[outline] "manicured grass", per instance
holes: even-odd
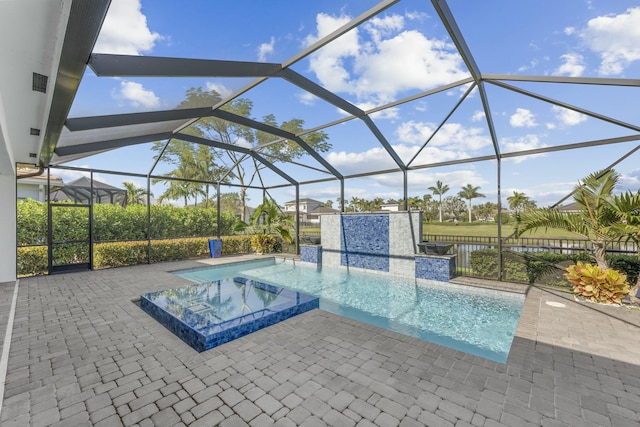
[[[488,236],[498,236],[498,228],[497,223],[483,223],[479,222],[470,224],[462,222],[455,224],[448,222],[438,223],[440,222],[431,222],[423,224],[423,233],[427,234],[444,235]],[[521,237],[571,238],[583,238],[583,236],[560,229],[539,229],[534,232],[527,232]],[[320,227],[306,227],[301,227],[301,235],[320,235]],[[502,224],[502,236],[505,237],[513,233],[515,229],[515,224]]]
[[[423,225],[423,233],[427,234],[452,235],[487,236],[498,236],[498,223],[460,223],[456,224],[450,223],[428,222]],[[582,238],[583,236],[560,229],[546,229],[541,228],[533,232],[527,232],[521,237],[536,237],[559,238]],[[515,224],[502,224],[502,236],[505,237],[513,233],[515,229]]]

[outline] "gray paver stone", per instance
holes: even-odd
[[[180,418],[176,412],[171,408],[169,407],[151,416],[151,420],[153,423],[154,427],[171,427],[176,425],[180,422]]]
[[[326,422],[329,426],[336,427],[352,427],[357,423],[353,420],[347,417],[341,413],[331,408],[321,419]]]
[[[106,418],[108,418],[112,416],[112,415],[116,415],[116,411],[114,407],[110,405],[90,412],[90,418],[93,423],[96,423]]]
[[[271,396],[266,394],[256,400],[255,404],[263,410],[266,414],[271,415],[280,409],[283,405],[278,401]],[[302,401],[299,399],[298,403]]]
[[[305,420],[311,416],[311,412],[308,410],[302,407],[298,407],[293,409],[286,415],[286,417],[294,422],[298,425],[302,424]]]
[[[122,417],[122,420],[126,427],[138,423],[144,419],[150,417],[154,414],[158,412],[158,408],[153,402],[147,405]]]
[[[93,427],[122,427],[123,425],[121,420],[119,416],[115,415],[113,415],[109,417],[95,423]]]
[[[199,418],[208,413],[216,409],[221,408],[223,403],[218,397],[214,397],[210,399],[194,406],[190,408],[190,412],[197,418]],[[220,409],[221,411],[224,409]]]
[[[327,404],[314,397],[309,397],[311,398],[306,399],[302,402],[302,406],[309,410],[312,414],[318,417],[323,417],[325,413],[331,409]]]
[[[177,403],[173,406],[174,410],[179,414],[181,414],[186,411],[192,408],[196,405],[196,402],[191,398],[189,397]]]
[[[267,415],[263,413],[258,416],[249,422],[250,426],[253,427],[263,427],[272,426],[275,422],[274,420]]]
[[[218,395],[224,390],[217,385],[210,385],[203,389],[192,395],[193,399],[197,402],[200,403]]]
[[[228,406],[232,407],[244,399],[244,396],[236,390],[232,388],[230,388],[220,393],[218,397],[224,401]]]
[[[245,399],[233,407],[233,409],[244,421],[248,422],[255,418],[262,412],[261,409],[249,400]]]
[[[330,406],[338,411],[342,411],[350,405],[355,399],[353,395],[345,391],[341,391],[328,400],[328,403]]]
[[[249,427],[249,424],[242,420],[238,415],[234,414],[234,415],[230,417],[225,419],[221,422],[219,423],[220,427]]]

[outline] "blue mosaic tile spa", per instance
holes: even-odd
[[[235,277],[190,286],[149,293],[141,295],[140,305],[142,309],[199,352],[207,350],[302,313],[319,307],[319,298],[276,286],[240,277]]]

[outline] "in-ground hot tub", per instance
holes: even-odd
[[[228,278],[190,286],[149,293],[141,295],[140,304],[142,309],[149,314],[197,351],[204,351],[233,340],[302,313],[319,307],[319,298],[299,292],[241,277]]]

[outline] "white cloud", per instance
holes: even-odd
[[[70,164],[66,166],[81,168],[79,169],[87,169],[87,172],[82,170],[60,169],[52,169],[51,173],[56,176],[62,179],[65,184],[76,180],[82,177],[90,178],[91,174],[88,170],[90,168],[89,165],[74,165]],[[94,173],[93,176],[94,180],[100,182],[107,183],[106,179],[102,175],[98,173]]]
[[[314,105],[318,98],[314,95],[310,93],[305,91],[306,92],[300,92],[296,94],[296,96],[300,102],[304,105],[310,106]]]
[[[483,111],[481,111],[477,110],[479,111],[475,111],[472,116],[472,122],[477,122],[483,120],[486,116],[485,112]]]
[[[152,91],[144,89],[142,84],[129,81],[121,81],[119,91],[117,91],[115,97],[127,100],[135,107],[156,108],[160,106],[160,100]]]
[[[568,53],[561,56],[561,59],[565,62],[555,71],[554,75],[564,75],[574,77],[578,77],[582,75],[585,69],[584,60],[583,56],[579,54],[575,53]]]
[[[156,42],[164,38],[159,34],[148,29],[146,17],[141,10],[140,0],[112,0],[98,39],[94,48],[94,52],[116,54],[139,55],[143,52],[148,52],[152,50]]]
[[[466,77],[468,73],[463,69],[463,63],[453,44],[442,40],[430,39],[418,31],[404,29],[405,21],[403,16],[391,15],[384,18],[373,19],[360,29],[353,30],[316,52],[310,60],[310,67],[324,87],[335,92],[355,95],[362,102],[371,102],[378,105],[394,100],[398,93],[409,90],[425,90]],[[307,43],[311,43],[324,36],[349,21],[348,17],[335,17],[320,13],[316,18],[317,34],[307,37]]]
[[[564,30],[564,34],[570,36],[568,35],[573,35],[576,31],[575,27],[566,27]]]
[[[529,150],[546,147],[547,145],[542,143],[537,135],[533,134],[528,134],[524,136],[516,138],[505,138],[501,140],[500,145],[504,153],[512,152],[516,152]],[[526,160],[537,157],[543,156],[546,154],[536,154],[533,155],[514,157],[506,159],[516,163],[520,163]]]
[[[460,124],[451,123],[444,125],[423,150],[412,164],[417,165],[437,163],[471,157],[477,151],[492,144],[490,138],[486,137],[482,128],[466,128]],[[328,154],[327,160],[341,172],[347,174],[351,174],[375,170],[392,169],[398,167],[383,147],[375,147],[361,152],[333,151]],[[400,124],[396,130],[396,137],[400,143],[392,146],[400,158],[407,162],[414,156],[436,128],[434,124],[410,121]]]
[[[580,31],[580,36],[590,49],[600,55],[601,63],[599,69],[600,75],[611,75],[622,74],[626,66],[635,61],[640,60],[640,15],[640,7],[628,8],[625,13],[609,16],[601,16],[590,20],[585,28]]]
[[[515,113],[511,116],[509,122],[512,127],[533,127],[537,126],[534,114],[530,110],[521,108],[517,108]]]
[[[216,91],[223,99],[230,96],[233,92],[231,89],[222,84],[210,82],[206,82],[206,87],[208,91]]]
[[[552,109],[556,117],[561,123],[562,125],[569,126],[573,126],[578,124],[587,120],[587,116],[581,113],[558,106],[554,105]]]
[[[383,147],[376,147],[363,152],[356,152],[336,151],[330,152],[327,156],[327,161],[344,174],[351,174],[368,171],[381,170],[396,168],[397,166]]]
[[[523,72],[528,70],[530,69],[534,69],[539,63],[538,59],[532,59],[529,64],[519,67],[518,70],[519,72]]]
[[[273,37],[272,36],[269,43],[261,43],[258,49],[258,60],[261,62],[265,62],[268,55],[274,53],[275,38]]]
[[[443,147],[445,149],[459,151],[477,151],[491,144],[490,138],[484,135],[484,128],[467,128],[458,123],[446,123],[440,129],[430,142],[429,146]],[[413,144],[422,145],[433,132],[436,128],[436,124],[410,121],[405,122],[398,126],[396,133],[399,141]]]

